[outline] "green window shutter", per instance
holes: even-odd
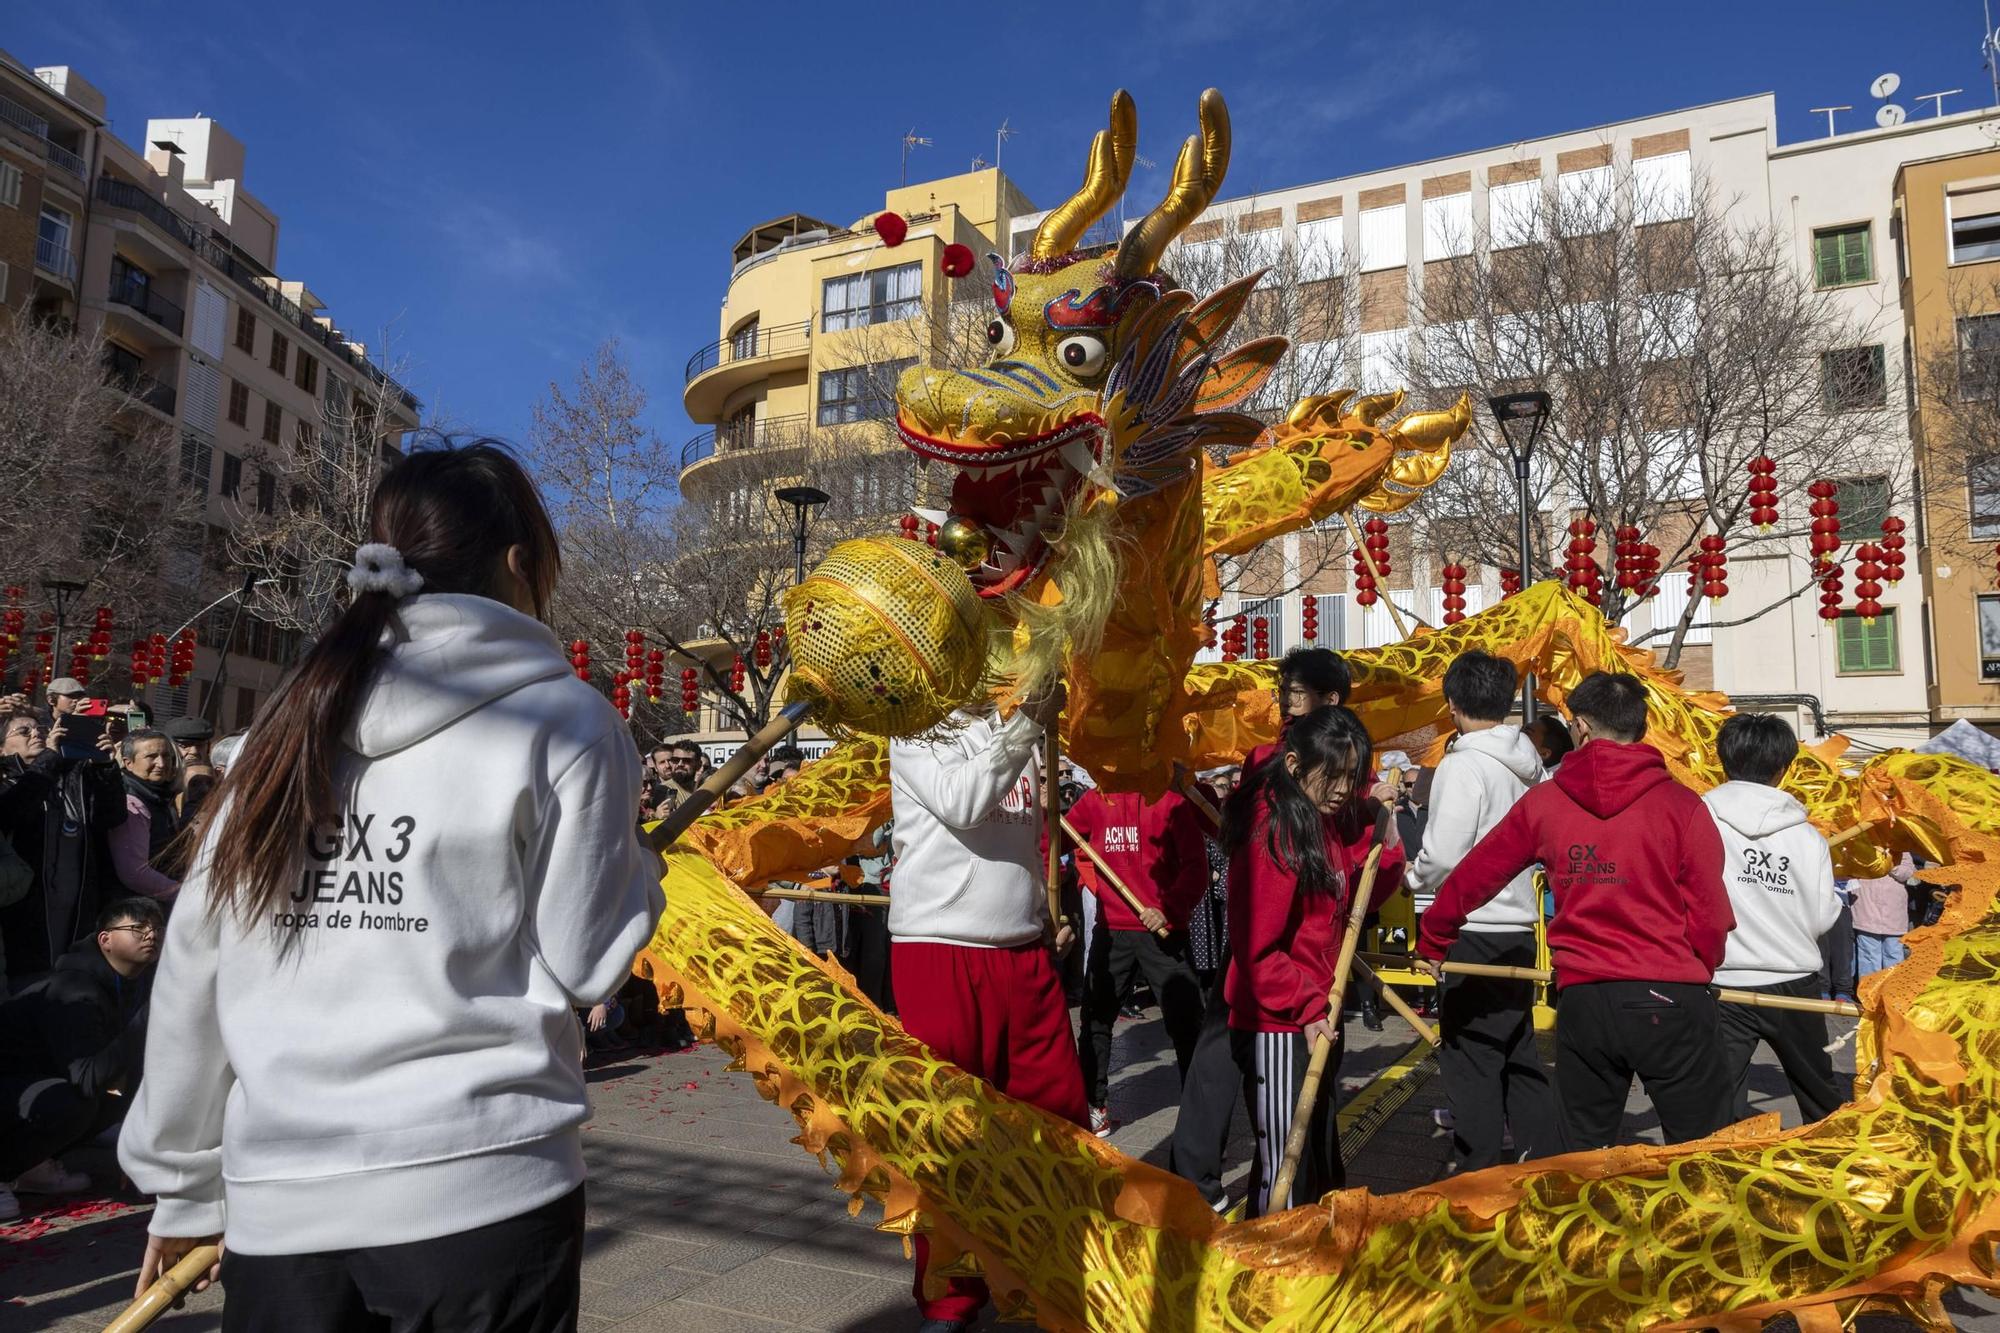
[[[1838,234],[1822,232],[1814,235],[1816,278],[1816,286],[1827,287],[1838,285],[1840,281],[1840,246]]]
[[[1872,279],[1872,270],[1870,250],[1870,229],[1864,225],[1843,233],[1841,263],[1843,283],[1864,282]]]
[[[1837,623],[1837,665],[1839,671],[1850,673],[1898,671],[1898,644],[1896,611],[1886,608],[1871,626],[1852,613],[1841,617]]]

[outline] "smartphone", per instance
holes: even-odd
[[[97,742],[106,733],[111,716],[106,699],[85,700],[76,710],[60,718],[63,734],[58,748],[63,757],[94,758],[101,754]]]

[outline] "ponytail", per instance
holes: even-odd
[[[1223,844],[1231,855],[1249,843],[1260,812],[1265,818],[1268,855],[1297,878],[1301,890],[1309,894],[1334,894],[1342,888],[1342,877],[1328,856],[1326,822],[1315,801],[1307,794],[1301,779],[1317,773],[1348,775],[1353,795],[1365,790],[1372,759],[1372,743],[1359,717],[1343,706],[1328,706],[1292,720],[1284,731],[1283,744],[1255,768],[1248,770],[1224,807]],[[1287,754],[1298,756],[1298,775],[1293,774],[1284,760]]]
[[[335,772],[404,596],[416,580],[360,579],[345,606],[266,705],[202,814],[197,845],[217,826],[207,869],[210,912],[228,911],[244,926],[285,907],[306,838],[313,829],[339,825],[343,815]],[[393,547],[427,593],[475,594],[499,599],[509,550],[520,546],[536,613],[545,613],[561,565],[555,533],[531,479],[504,447],[484,440],[458,448],[446,444],[414,450],[385,473],[371,498],[371,542]]]

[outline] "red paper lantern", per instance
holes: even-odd
[[[939,525],[935,523],[925,522],[925,538],[927,545],[935,549],[939,532]]]
[[[740,653],[734,654],[731,669],[731,691],[739,694],[743,691],[746,682],[747,672],[745,660]]]
[[[699,706],[699,675],[695,668],[690,667],[684,669],[681,674],[682,700],[682,711],[691,717],[697,713]]]
[[[570,644],[570,662],[578,678],[585,681],[589,680],[591,667],[590,646],[587,640],[579,639]]]
[[[1884,518],[1882,525],[1881,558],[1883,566],[1883,580],[1892,587],[1901,581],[1904,572],[1905,524],[1904,519],[1891,515]]]
[[[1316,596],[1308,595],[1304,598],[1301,608],[1301,631],[1303,640],[1309,644],[1316,642],[1318,635],[1318,600]]]
[[[1568,544],[1565,564],[1567,585],[1582,594],[1593,606],[1601,603],[1602,570],[1595,558],[1595,522],[1586,516],[1574,520],[1568,525],[1571,539]]]
[[[770,634],[766,631],[760,630],[757,635],[754,642],[754,659],[756,664],[760,669],[770,667],[772,660],[772,643]]]
[[[906,539],[916,540],[921,520],[915,514],[905,514],[899,518],[900,535]]]
[[[1750,476],[1748,486],[1751,522],[1761,530],[1768,530],[1777,520],[1776,494],[1778,487],[1775,477],[1776,465],[1773,460],[1761,455],[1749,460],[1747,465]]]
[[[1831,555],[1840,545],[1839,503],[1837,498],[1838,488],[1832,481],[1820,480],[1812,483],[1807,490],[1812,499],[1809,511],[1812,516],[1810,548],[1815,560],[1816,571],[1823,577]]]
[[[874,230],[885,246],[892,248],[899,246],[906,239],[908,228],[906,220],[899,214],[893,211],[884,211],[874,219]]]
[[[1388,522],[1379,516],[1372,516],[1363,523],[1364,544],[1373,560],[1375,574],[1384,580],[1393,572],[1390,551]]]
[[[1223,661],[1238,661],[1245,653],[1247,646],[1247,636],[1246,615],[1239,613],[1230,620],[1222,635]]]
[[[1882,609],[1879,598],[1883,590],[1878,580],[1882,570],[1877,562],[1882,552],[1874,543],[1865,543],[1856,549],[1857,562],[1855,570],[1857,581],[1855,589],[1856,601],[1855,610],[1865,624],[1871,624],[1880,614]]]
[[[956,279],[965,277],[972,273],[976,262],[973,250],[962,244],[954,243],[946,246],[940,256],[940,269],[947,278]]]
[[[1467,572],[1463,566],[1455,562],[1444,565],[1441,572],[1442,584],[1442,622],[1448,626],[1457,624],[1465,618],[1463,613],[1467,602],[1464,596]]]
[[[1502,567],[1499,571],[1499,576],[1503,599],[1515,595],[1521,591],[1521,573],[1517,569]]]
[[[1719,599],[1727,595],[1728,589],[1726,581],[1727,567],[1726,540],[1718,534],[1709,534],[1702,537],[1699,544],[1701,553],[1698,560],[1702,570],[1702,594],[1711,599]]]
[[[1257,660],[1264,660],[1270,656],[1269,645],[1269,622],[1267,617],[1260,615],[1252,619],[1252,643],[1253,657]]]

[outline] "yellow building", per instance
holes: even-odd
[[[1995,565],[2000,533],[2000,331],[2000,148],[1907,162],[1895,177],[1895,208],[1901,260],[1901,296],[1914,381],[1911,429],[1923,475],[1918,546],[1925,603],[1931,721],[1943,726],[1962,718],[1988,727],[2000,724],[2000,584]]]
[[[1015,220],[1034,206],[995,168],[889,190],[881,211],[901,216],[908,232],[894,247],[876,234],[874,213],[843,226],[797,212],[751,227],[735,245],[714,341],[693,354],[685,365],[684,408],[702,430],[683,445],[680,480],[683,503],[703,507],[723,533],[765,522],[775,487],[806,480],[831,494],[823,519],[845,529],[878,519],[887,533],[914,499],[913,460],[893,435],[893,385],[902,368],[940,357],[953,329],[985,302],[981,323],[992,313],[985,283],[974,278],[952,279],[940,267],[947,246],[963,245],[976,256],[1005,251]],[[699,738],[716,755],[741,739],[738,727],[723,725],[709,706]],[[713,641],[698,646],[728,658],[728,645]]]

